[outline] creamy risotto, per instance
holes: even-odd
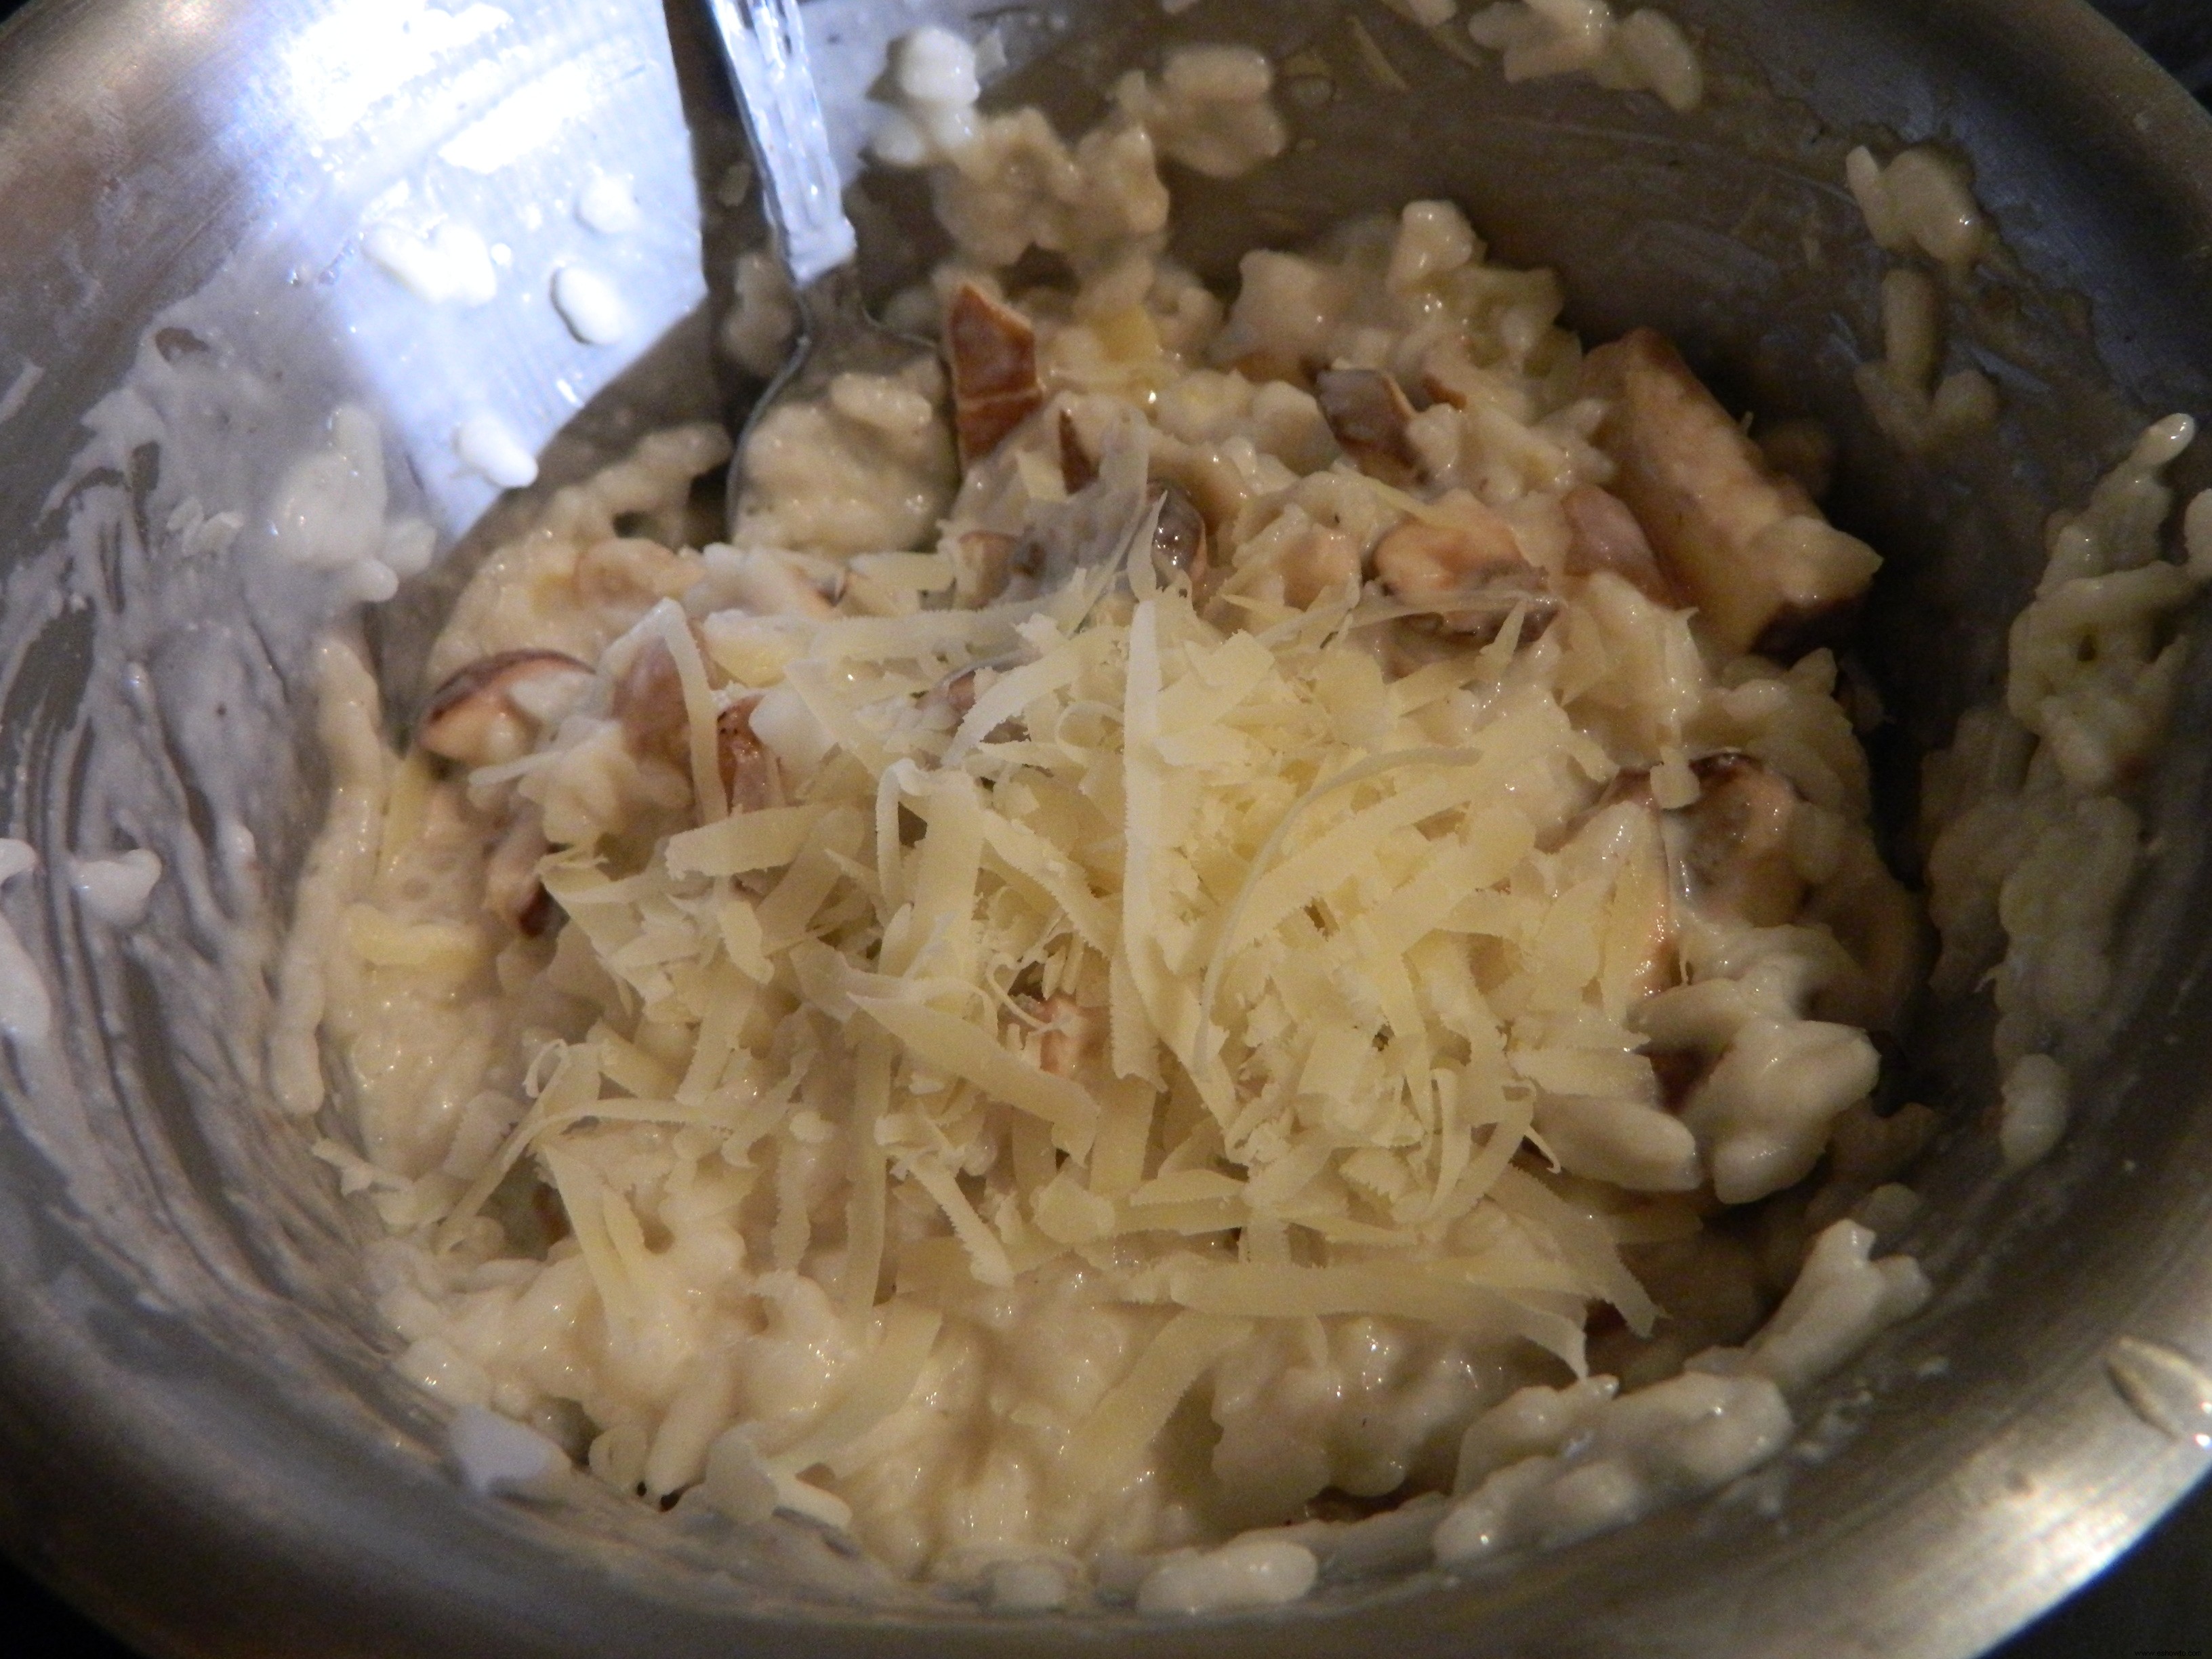
[[[728,453],[716,429],[658,434],[486,559],[414,686],[386,687],[412,734],[388,749],[378,685],[351,647],[328,646],[323,722],[337,783],[294,929],[292,1029],[322,1035],[350,1133],[320,1149],[387,1226],[374,1266],[407,1374],[453,1405],[485,1483],[534,1486],[575,1461],[626,1492],[845,1529],[889,1566],[1013,1607],[1130,1596],[1146,1611],[1200,1611],[1295,1600],[1325,1571],[1482,1558],[1583,1535],[1738,1475],[1787,1441],[1791,1395],[1927,1296],[1914,1263],[1876,1251],[1913,1202],[1892,1180],[1933,1124],[1924,1107],[1877,1111],[1878,1046],[1923,977],[1923,918],[1870,836],[1867,771],[1828,648],[1879,563],[1760,451],[1657,335],[1583,349],[1548,273],[1499,268],[1451,204],[1418,201],[1298,252],[1253,252],[1225,300],[1165,256],[1164,161],[1232,177],[1284,148],[1267,63],[1242,48],[1190,50],[1118,83],[1105,121],[1071,145],[1033,111],[982,115],[968,49],[935,32],[903,43],[884,161],[927,170],[954,255],[894,313],[945,343],[902,375],[848,377],[753,433],[747,502],[727,543],[697,536],[686,502]],[[734,343],[760,350],[789,307],[756,263]],[[284,1078],[303,1111],[324,1095],[311,1055]],[[1967,770],[2008,736],[1977,727],[1949,764]]]

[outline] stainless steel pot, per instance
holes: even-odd
[[[1748,1486],[1497,1576],[1336,1592],[1278,1617],[1213,1625],[977,1619],[920,1599],[853,1600],[856,1569],[807,1537],[746,1548],[587,1492],[547,1509],[470,1497],[445,1468],[438,1415],[391,1375],[358,1261],[368,1228],[273,1104],[264,1073],[272,951],[317,800],[305,661],[329,588],[266,557],[271,495],[344,401],[379,417],[390,511],[458,539],[492,497],[453,453],[455,421],[489,408],[544,453],[549,483],[652,418],[714,405],[703,308],[748,226],[712,190],[739,145],[682,8],[550,0],[506,11],[374,0],[43,0],[0,39],[0,825],[46,855],[3,902],[53,997],[52,1037],[9,1048],[0,1093],[0,1543],[149,1651],[179,1654],[1027,1653],[1138,1642],[1158,1654],[1851,1655],[1960,1659],[2021,1623],[2103,1565],[2201,1472],[2205,1422],[2185,1366],[2154,1427],[2107,1381],[2117,1338],[2212,1360],[2212,1108],[2195,1060],[2212,1029],[2212,889],[2201,858],[2211,681],[2200,658],[2148,802],[2160,842],[2124,933],[2119,986],[2073,1134],[2048,1164],[2008,1181],[1974,1115],[1990,1091],[1973,1010],[1941,1010],[1917,1037],[1911,1074],[1957,1121],[1920,1180],[1930,1205],[1915,1235],[1939,1297],[1811,1402],[1807,1443]],[[1584,330],[1657,323],[1746,402],[1827,416],[1844,436],[1841,516],[1892,554],[1867,647],[1901,717],[1881,757],[1902,823],[1914,757],[1994,682],[2007,618],[2033,580],[2042,507],[2077,496],[2144,415],[2212,409],[2212,125],[2145,59],[2073,0],[1678,0],[1716,75],[1711,107],[1689,118],[1574,82],[1509,87],[1368,0],[1206,0],[1170,20],[1148,0],[818,0],[806,12],[849,149],[886,40],[925,20],[988,20],[1008,51],[1006,90],[1077,119],[1117,66],[1181,37],[1318,52],[1328,85],[1300,105],[1303,144],[1247,191],[1186,183],[1186,254],[1218,275],[1239,249],[1424,192],[1457,197],[1505,258],[1559,266]],[[1966,156],[2010,252],[1962,331],[2008,392],[2002,434],[1932,471],[1892,457],[1860,415],[1848,374],[1874,343],[1876,260],[1839,185],[1845,148],[1933,138]],[[366,219],[428,224],[459,216],[505,254],[494,302],[466,312],[411,301],[360,257]],[[143,925],[109,928],[69,896],[66,860],[145,842],[170,863]],[[545,283],[565,258],[589,258],[620,278],[636,325],[621,347],[585,347],[559,325]],[[927,257],[914,192],[866,185],[862,227],[884,279]],[[371,620],[377,647],[403,673],[465,550]],[[595,242],[570,206],[598,172],[627,176],[647,213],[636,235]]]

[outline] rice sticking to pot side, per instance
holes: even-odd
[[[1877,1046],[1923,977],[1923,920],[1870,837],[1866,767],[1827,649],[1879,564],[1759,452],[1662,338],[1645,331],[1588,352],[1559,328],[1553,278],[1497,267],[1449,203],[1346,225],[1310,252],[1251,252],[1226,303],[1165,256],[1164,160],[1230,178],[1284,148],[1267,61],[1240,48],[1189,50],[1119,82],[1104,123],[1071,146],[1033,111],[981,114],[969,49],[931,31],[902,43],[884,160],[927,170],[956,254],[898,313],[943,332],[947,365],[842,380],[760,428],[732,543],[687,545],[684,502],[727,443],[704,428],[658,434],[488,558],[437,642],[410,744],[387,750],[375,682],[351,646],[327,646],[323,721],[337,785],[301,899],[290,964],[289,1103],[318,1109],[317,1032],[336,1056],[349,1132],[320,1149],[387,1224],[373,1265],[408,1375],[460,1408],[478,1484],[544,1490],[568,1455],[641,1498],[844,1528],[887,1565],[1013,1607],[1130,1596],[1146,1611],[1200,1611],[1295,1600],[1322,1571],[1473,1559],[1582,1536],[1753,1468],[1791,1433],[1790,1395],[1926,1297],[1918,1268],[1875,1247],[1913,1202],[1891,1178],[1926,1139],[1929,1110],[1876,1111]],[[1035,247],[1061,256],[1072,283],[1018,285],[1010,272]]]

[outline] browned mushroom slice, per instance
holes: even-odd
[[[975,663],[950,672],[926,694],[926,700],[937,702],[950,711],[956,724],[964,720],[974,708],[979,691],[979,676],[987,670],[1004,671],[1028,659],[1017,652],[987,661]],[[994,744],[1021,741],[1028,735],[1025,724],[1019,720],[1011,719],[1000,721],[981,741]]]
[[[754,731],[750,717],[760,699],[752,696],[722,709],[716,720],[717,756],[721,781],[732,813],[760,810],[777,804],[782,793],[775,759]]]
[[[1386,534],[1376,545],[1372,556],[1375,573],[1392,595],[1406,604],[1432,613],[1445,629],[1484,640],[1494,637],[1516,608],[1525,608],[1524,637],[1532,638],[1548,624],[1558,608],[1557,599],[1545,590],[1542,573],[1528,562],[1510,525],[1490,508],[1466,501],[1450,524],[1409,518]]]
[[[1790,824],[1798,807],[1797,792],[1787,780],[1749,756],[1732,753],[1706,757],[1693,766],[1705,788],[1698,800],[1681,812],[1689,833],[1681,853],[1698,897],[1757,927],[1781,926],[1796,918],[1805,898],[1805,885],[1790,855]]]
[[[1296,609],[1309,609],[1326,595],[1334,595],[1357,587],[1363,570],[1358,541],[1346,531],[1328,525],[1314,524],[1276,556],[1274,565],[1284,603]]]
[[[764,617],[791,616],[821,621],[835,613],[834,601],[796,562],[771,551],[755,550],[745,554],[737,563],[731,577],[732,597],[749,613]]]
[[[501,653],[482,658],[452,674],[431,696],[417,723],[414,740],[427,752],[474,768],[514,760],[528,751],[546,724],[581,691],[591,678],[591,669],[574,658],[556,651],[524,649]]]
[[[1560,503],[1570,533],[1565,568],[1569,574],[1585,577],[1603,570],[1621,577],[1656,603],[1671,607],[1682,603],[1662,568],[1644,531],[1627,506],[1616,496],[1596,486],[1581,485],[1568,492]]]
[[[1195,591],[1205,582],[1209,573],[1209,538],[1206,520],[1188,494],[1179,485],[1169,482],[1156,491],[1159,509],[1152,539],[1152,555],[1156,571],[1164,582],[1179,575],[1188,578]]]
[[[974,707],[977,693],[977,679],[981,671],[980,665],[973,665],[951,672],[933,690],[933,694],[951,712],[956,720],[963,720]]]
[[[614,684],[610,709],[622,727],[626,744],[635,755],[656,757],[689,774],[689,718],[680,672],[666,644],[653,638],[641,644],[626,671]]]
[[[1013,577],[1012,562],[1019,538],[1004,532],[988,530],[970,530],[960,532],[952,544],[957,603],[963,608],[981,608],[1000,599]]]
[[[1622,798],[1631,816],[1625,820],[1619,867],[1604,939],[1604,972],[1608,981],[1620,983],[1630,1004],[1675,985],[1682,975],[1672,884],[1668,877],[1662,816],[1645,778],[1638,778]]]
[[[973,283],[963,283],[954,295],[945,315],[945,346],[951,369],[956,432],[961,463],[967,466],[991,453],[1002,440],[1044,402],[1036,373],[1035,335],[1031,325],[1019,312],[994,299]]]
[[[1074,997],[1063,993],[1041,999],[1024,997],[1018,1000],[1042,1024],[1038,1060],[1041,1069],[1059,1077],[1074,1079],[1085,1060],[1101,1049],[1105,1035],[1104,1023],[1098,1012],[1078,1003]]]
[[[1097,463],[1082,441],[1071,411],[1063,407],[1059,413],[1057,429],[1059,453],[1064,489],[1071,495],[1089,486],[1099,475]]]
[[[1787,651],[1838,622],[1861,597],[1881,561],[1866,544],[1830,526],[1799,483],[1775,471],[1662,336],[1640,329],[1591,353],[1583,364],[1583,389],[1611,404],[1595,437],[1619,467],[1613,489],[1632,511],[1674,582],[1698,609],[1715,647],[1730,657],[1750,650]]]
[[[543,933],[559,912],[536,874],[539,862],[550,849],[537,809],[529,806],[517,814],[485,861],[483,909],[532,938]]]
[[[1315,394],[1326,420],[1339,444],[1362,471],[1384,483],[1401,487],[1418,481],[1421,468],[1407,429],[1414,412],[1395,378],[1381,370],[1357,368],[1324,370],[1315,377]]]

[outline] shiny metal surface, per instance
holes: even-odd
[[[301,718],[310,588],[270,579],[255,552],[275,482],[347,398],[380,418],[393,507],[458,537],[492,496],[453,452],[456,422],[489,407],[565,477],[653,413],[714,407],[701,307],[754,225],[698,210],[738,140],[678,9],[550,0],[528,9],[361,0],[42,0],[0,37],[0,826],[61,860],[165,819],[189,845],[142,937],[90,931],[51,878],[11,884],[0,904],[40,960],[64,1016],[54,1045],[0,1068],[0,1542],[149,1651],[165,1654],[1009,1654],[1138,1644],[1132,1621],[975,1620],[925,1601],[860,1606],[845,1565],[797,1540],[781,1555],[679,1530],[605,1496],[543,1510],[470,1498],[443,1468],[437,1416],[392,1377],[353,1260],[361,1231],[259,1078],[268,961],[253,930],[276,913],[308,830],[318,768]],[[1870,648],[1899,711],[1890,780],[1990,681],[2007,616],[2033,576],[2038,505],[2075,495],[2142,414],[2212,411],[2212,126],[2172,82],[2072,0],[1680,0],[1717,74],[1715,109],[1688,119],[1571,82],[1510,87],[1439,49],[1380,4],[1210,0],[1166,21],[1151,0],[991,9],[1011,61],[1005,89],[1076,118],[1119,65],[1182,37],[1317,52],[1334,74],[1293,154],[1244,193],[1192,184],[1188,257],[1222,275],[1239,248],[1420,192],[1457,196],[1504,257],[1557,263],[1586,329],[1656,322],[1747,401],[1831,416],[1844,434],[1844,518],[1892,551]],[[1147,1628],[1142,1647],[1164,1655],[1875,1655],[1957,1659],[1982,1649],[2093,1572],[2203,1471],[2206,1451],[2133,1415],[2106,1373],[2118,1336],[2212,1359],[2212,1112],[2197,1060],[2212,1033],[2212,893],[2195,827],[2210,805],[2203,747],[2184,738],[2147,793],[2160,848],[2127,927],[2109,1052],[2053,1160],[2008,1183],[1971,1121],[1987,1094],[1965,1012],[1919,1032],[1912,1074],[1960,1122],[1923,1178],[1937,1304],[1810,1402],[1808,1443],[1772,1478],[1494,1577],[1339,1595],[1277,1619]],[[1925,474],[1887,458],[1857,414],[1848,370],[1872,337],[1875,259],[1837,183],[1844,148],[1890,132],[1966,154],[2020,269],[1966,331],[2008,392],[2004,441]],[[427,230],[447,214],[508,251],[496,302],[471,312],[424,308],[359,256],[366,222]],[[821,0],[807,8],[831,128],[851,157],[884,42],[918,22],[985,9],[910,0]],[[561,260],[587,257],[619,278],[636,327],[619,346],[586,347],[560,325],[546,286]],[[88,471],[82,418],[124,380],[171,401],[167,434]],[[854,202],[866,261],[884,280],[926,258],[913,191],[869,184]],[[622,171],[648,211],[635,242],[592,241],[570,205],[593,170]],[[214,447],[189,432],[208,356],[270,388]],[[186,558],[176,545],[186,495],[245,526],[227,553]],[[386,611],[374,638],[402,667],[441,588],[436,577]],[[157,714],[222,679],[221,720],[145,719],[107,669],[135,663]],[[2203,732],[2212,689],[2200,652],[2176,729]]]
[[[733,77],[778,246],[797,287],[803,288],[855,258],[858,237],[842,207],[840,173],[822,114],[798,0],[711,0],[708,8],[726,61]]]
[[[797,301],[798,335],[790,360],[740,414],[726,488],[727,517],[734,535],[744,499],[750,433],[781,399],[820,397],[836,375],[846,373],[890,373],[913,362],[932,348],[878,327],[867,315],[856,260],[858,235],[842,205],[840,166],[826,126],[796,0],[711,0],[708,8],[722,60],[729,69],[756,166],[767,236],[781,261]]]

